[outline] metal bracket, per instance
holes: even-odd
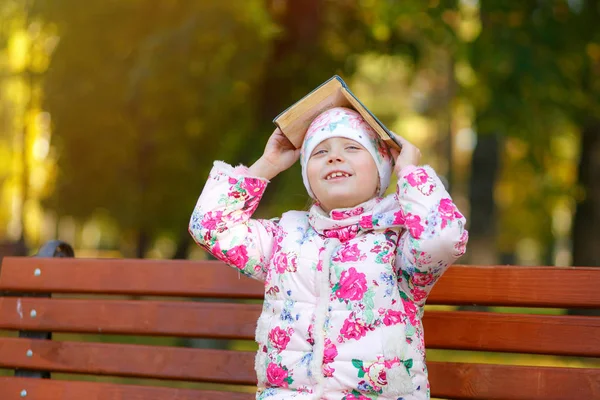
[[[52,257],[65,258],[74,258],[74,249],[68,244],[58,240],[52,240],[43,245],[34,257],[48,258]],[[15,377],[22,377],[48,379],[51,377],[51,373],[47,371],[30,370],[22,369],[15,369]],[[19,337],[40,340],[52,340],[52,332],[19,331]],[[52,293],[11,293],[12,296],[17,295],[21,297],[41,297],[50,298]],[[36,270],[35,275],[43,279],[43,273],[39,273],[39,270]],[[33,353],[28,352],[26,356],[30,357]]]

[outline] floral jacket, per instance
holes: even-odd
[[[265,298],[262,313],[257,323],[256,340],[259,346],[255,365],[258,381],[257,399],[390,399],[417,400],[429,398],[429,387],[425,362],[424,334],[421,320],[426,299],[434,284],[452,262],[464,253],[468,235],[464,227],[465,219],[455,206],[434,171],[429,167],[407,167],[401,173],[396,192],[384,198],[376,198],[351,209],[334,210],[327,215],[316,205],[309,211],[291,211],[274,220],[250,219],[269,181],[249,176],[245,167],[234,168],[217,160],[193,212],[189,229],[195,241],[215,256],[246,275],[264,282]]]

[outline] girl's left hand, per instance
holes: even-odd
[[[394,148],[390,148],[392,156],[396,159],[394,170],[397,176],[400,176],[400,171],[405,167],[411,165],[418,166],[421,158],[421,153],[419,149],[414,145],[404,138],[392,132],[396,138],[402,145],[402,151],[400,152]]]

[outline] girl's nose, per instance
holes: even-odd
[[[328,164],[331,164],[335,162],[341,162],[343,161],[342,157],[336,154],[330,154],[330,156],[328,160]]]
[[[328,164],[331,164],[335,162],[339,162],[343,161],[343,159],[338,150],[331,149],[328,155],[329,157],[327,161],[328,161]]]

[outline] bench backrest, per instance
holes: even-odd
[[[263,292],[261,283],[240,276],[233,270],[216,261],[164,261],[112,259],[8,258],[3,259],[0,275],[0,329],[21,332],[20,337],[0,336],[0,368],[17,370],[17,377],[0,377],[0,399],[24,398],[42,400],[95,398],[102,399],[211,399],[250,399],[255,381],[253,351],[163,346],[99,342],[95,335],[93,341],[51,340],[46,332],[66,333],[253,340]],[[600,399],[600,369],[593,359],[600,356],[600,316],[526,314],[522,313],[426,310],[424,321],[427,349],[443,349],[585,357],[593,361],[588,368],[552,367],[432,361],[428,362],[433,397],[457,399]],[[513,267],[452,266],[436,286],[428,299],[428,305],[529,307],[571,309],[600,309],[600,268]],[[226,384],[230,392],[204,391],[201,398],[195,390],[158,387],[26,378],[36,371]]]

